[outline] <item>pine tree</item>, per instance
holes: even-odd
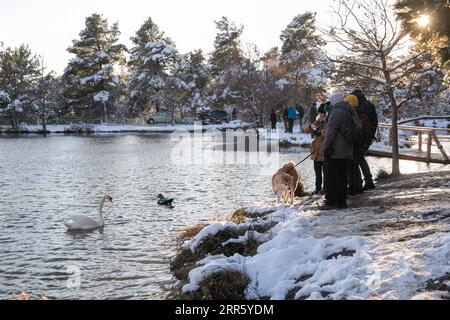
[[[181,103],[183,113],[191,112],[199,114],[206,112],[209,110],[207,98],[207,93],[209,81],[209,75],[202,50],[196,50],[185,55],[176,74],[179,79],[185,83],[185,93]]]
[[[99,14],[94,14],[86,18],[85,29],[80,32],[80,40],[73,40],[73,45],[67,50],[75,55],[66,68],[64,75],[65,86],[64,95],[67,100],[67,105],[68,111],[77,116],[87,119],[94,119],[100,117],[106,119],[114,113],[124,86],[122,79],[116,73],[114,69],[117,66],[125,62],[124,56],[125,46],[117,43],[120,33],[117,22],[110,27],[108,21]]]
[[[280,62],[284,69],[284,88],[288,96],[308,105],[323,97],[326,89],[328,67],[320,49],[325,43],[320,36],[316,34],[315,17],[315,13],[309,12],[295,16],[289,25],[282,32],[280,37],[282,43]]]
[[[0,116],[10,119],[12,129],[18,129],[20,122],[26,118],[32,106],[33,98],[30,90],[34,79],[38,76],[39,70],[39,61],[36,55],[32,53],[27,45],[22,45],[17,48],[7,48],[0,53]]]
[[[435,63],[440,66],[449,73],[450,69],[450,48],[449,44],[450,36],[450,8],[448,0],[397,0],[395,6],[396,13],[405,30],[411,34],[413,38],[423,49],[432,53]],[[422,17],[430,19],[426,25],[420,26],[417,21]]]
[[[240,37],[243,31],[243,26],[236,26],[235,22],[231,22],[225,17],[218,21],[215,21],[216,27],[218,31],[214,43],[214,50],[209,61],[210,71],[213,84],[212,87],[213,94],[211,98],[212,104],[217,108],[225,109],[229,111],[238,108],[239,98],[240,98],[239,87],[237,80],[237,75],[245,58],[240,43]]]
[[[165,35],[153,21],[151,18],[148,18],[137,32],[135,36],[131,38],[134,47],[130,50],[131,56],[128,64],[130,72],[129,91],[129,101],[130,111],[132,115],[138,115],[146,112],[154,106],[157,112],[164,103],[164,96],[168,97],[164,92],[165,88],[170,89],[168,82],[171,75],[178,67],[180,61],[180,57],[172,40]]]
[[[47,122],[49,119],[58,117],[61,110],[61,106],[63,105],[62,96],[62,87],[61,79],[57,77],[53,72],[46,72],[46,70],[43,59],[41,59],[40,64],[39,75],[34,80],[30,89],[33,95],[33,99],[31,113],[35,118],[39,119],[42,124],[42,132],[45,136],[47,132]]]

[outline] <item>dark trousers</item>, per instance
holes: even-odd
[[[288,131],[291,133],[293,133],[294,119],[288,119]]]
[[[361,193],[363,185],[360,168],[359,165],[360,160],[353,160],[349,161],[349,190],[348,188],[349,193]]]
[[[340,159],[332,159],[328,158],[326,161],[327,163],[326,167],[327,174],[327,178],[325,194],[326,203],[330,205],[338,205],[338,206],[346,204],[347,191],[348,173],[348,160]]]
[[[366,182],[372,182],[373,180],[372,174],[371,173],[370,168],[365,157],[362,157],[362,159],[360,159],[358,164],[361,169],[363,175]]]
[[[276,122],[271,122],[271,129],[275,130],[276,128],[276,126],[277,122],[275,121]]]
[[[324,166],[324,162],[322,161],[314,161],[314,168],[316,180],[315,181],[315,187],[317,188],[314,190],[318,192],[322,190],[322,186],[323,178],[322,180]]]

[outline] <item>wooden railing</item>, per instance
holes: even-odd
[[[450,129],[446,128],[438,128],[415,126],[410,126],[398,125],[398,131],[412,131],[417,133],[418,139],[418,150],[420,155],[422,154],[423,150],[423,145],[424,141],[423,134],[427,135],[427,142],[426,158],[425,156],[426,162],[432,162],[432,156],[431,151],[433,140],[444,158],[444,163],[450,164],[450,160],[436,134],[436,131],[445,132],[450,135]],[[392,124],[379,124],[378,128],[377,137],[381,136],[380,135],[379,129],[389,129],[389,141],[392,146]],[[424,158],[420,156],[420,158]]]

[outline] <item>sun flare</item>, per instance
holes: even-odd
[[[426,27],[430,22],[430,17],[427,15],[422,15],[420,16],[416,19],[416,20],[419,26],[422,27]]]

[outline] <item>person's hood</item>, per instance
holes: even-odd
[[[354,110],[350,104],[347,102],[343,101],[338,103],[332,108],[337,108],[344,109],[348,111],[353,112]]]

